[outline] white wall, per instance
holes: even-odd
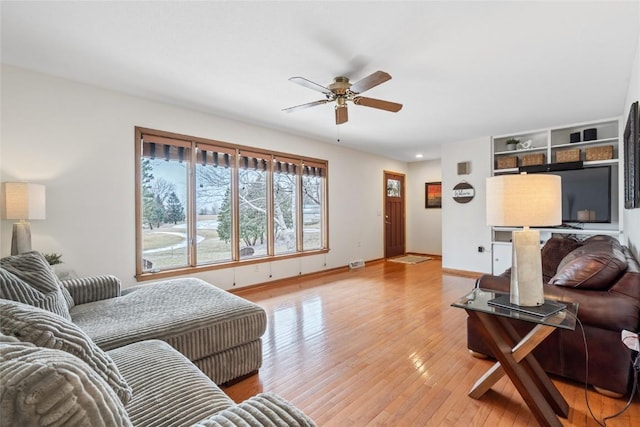
[[[485,199],[485,179],[490,176],[490,137],[483,137],[454,144],[447,144],[442,146],[442,154],[443,212],[442,225],[443,243],[442,252],[443,256],[442,267],[448,269],[491,273],[491,234],[490,229],[486,224]],[[452,198],[453,186],[465,180],[475,188],[475,198],[467,203],[457,203]],[[457,175],[457,163],[471,161],[471,173],[467,175]],[[485,252],[478,252],[478,246],[485,247]]]
[[[625,209],[623,215],[625,233],[627,240],[627,244],[632,250],[636,258],[640,260],[640,208],[631,210]],[[640,100],[640,35],[639,33],[635,54],[634,64],[630,75],[631,77],[622,115],[623,119],[623,126],[626,121],[629,110],[632,103]]]
[[[425,183],[442,181],[441,159],[409,163],[407,181],[408,192],[407,209],[407,252],[411,252],[436,255],[442,255],[442,209],[425,209]]]
[[[135,285],[135,239],[134,126],[141,126],[329,160],[329,184],[330,250],[328,254],[200,273],[198,276],[225,289],[247,285],[345,265],[351,260],[359,258],[369,260],[383,258],[383,220],[378,214],[383,210],[383,169],[405,173],[408,164],[218,117],[3,65],[1,79],[2,123],[0,153],[0,181],[27,181],[45,184],[47,189],[47,220],[31,222],[33,249],[62,254],[64,262],[82,276],[96,274],[116,274],[126,286]],[[5,256],[10,252],[11,221],[3,220],[0,229],[0,255]]]

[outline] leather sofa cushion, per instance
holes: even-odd
[[[624,272],[627,267],[626,258],[618,242],[603,240],[595,240],[576,249],[566,256],[560,263],[556,273],[549,282],[554,285],[593,290],[608,290]]]
[[[581,246],[582,246],[582,243],[572,238],[566,237],[552,237],[546,242],[541,251],[543,279],[545,283],[549,282],[551,278],[555,275],[559,265],[564,258],[570,253]]]

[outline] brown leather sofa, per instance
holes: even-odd
[[[633,372],[632,363],[637,355],[622,343],[620,332],[624,329],[635,332],[640,331],[640,265],[628,248],[623,246],[613,237],[598,235],[589,238],[582,242],[566,237],[553,237],[542,247],[542,261],[545,297],[562,301],[579,302],[578,317],[584,327],[589,357],[588,380],[586,379],[584,342],[581,328],[577,324],[575,330],[556,330],[534,350],[535,357],[547,372],[582,383],[587,382],[603,393],[620,396],[626,394],[633,382]],[[472,319],[467,318],[467,337],[468,347],[473,353],[492,356],[477,325]],[[484,289],[510,292],[510,269],[500,276],[484,275],[477,280],[476,286]],[[520,334],[524,335],[533,327],[531,323],[517,320],[510,320]]]

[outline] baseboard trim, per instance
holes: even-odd
[[[357,271],[358,269],[353,270],[347,265],[319,271],[298,275],[255,284],[227,290],[229,292],[238,295],[244,292],[255,291],[261,289],[275,289],[282,287],[289,286],[298,282],[308,281],[310,279],[315,279],[327,275],[343,272]],[[366,260],[363,268],[365,268],[371,264],[382,262],[385,260],[383,259]]]
[[[471,271],[446,268],[442,268],[442,273],[457,276],[476,279],[485,274],[487,273]]]

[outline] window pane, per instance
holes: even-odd
[[[296,214],[297,206],[296,202],[297,186],[297,177],[294,171],[294,165],[290,164],[285,164],[277,162],[276,170],[273,175],[274,207],[274,222],[275,254],[291,253],[297,251],[296,230]]]
[[[303,195],[303,210],[302,214],[303,222],[303,250],[321,249],[323,247],[322,236],[323,218],[322,220],[323,178],[319,176],[302,175]]]
[[[141,160],[142,180],[142,243],[143,271],[155,271],[188,266],[188,229],[186,225],[187,189],[187,179],[188,161],[179,159],[189,159],[188,149],[180,149],[180,156],[174,155],[179,147],[167,146],[167,160],[158,158],[153,159],[148,157]]]
[[[393,179],[388,179],[387,182],[387,196],[392,197],[401,197],[401,181]]]
[[[231,228],[232,221],[231,198],[231,178],[232,168],[223,166],[217,166],[213,164],[205,164],[197,163],[196,168],[196,197],[197,261],[198,265],[223,261],[228,261],[232,259]]]
[[[240,259],[255,256],[262,256],[267,255],[267,243],[266,239],[267,225],[267,214],[266,210],[267,202],[266,171],[262,169],[251,169],[241,168],[239,171],[239,190],[238,188],[239,205]]]

